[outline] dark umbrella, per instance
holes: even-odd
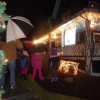
[[[30,49],[33,45],[34,44],[30,41],[26,40],[27,41],[23,41],[23,45],[25,50],[27,50],[30,55],[30,52],[31,54]]]
[[[41,43],[35,45],[32,45],[31,49],[30,47],[29,50],[31,53],[42,52],[47,51],[45,52],[49,51],[49,47],[45,44]]]
[[[34,28],[34,27],[30,21],[24,17],[18,16],[14,16],[16,17],[12,17],[11,19],[23,32],[24,33],[26,34],[24,35],[28,35]]]

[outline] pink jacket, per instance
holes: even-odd
[[[40,53],[33,53],[31,56],[31,60],[32,66],[36,67],[39,68],[37,67],[42,67],[42,54]]]

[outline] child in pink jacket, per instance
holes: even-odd
[[[31,80],[32,79],[33,81],[36,75],[37,70],[38,71],[39,79],[42,80],[45,78],[42,76],[42,57],[43,59],[41,52],[37,52],[39,53],[32,53],[31,57],[31,61],[33,69],[33,72]]]

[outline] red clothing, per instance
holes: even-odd
[[[24,69],[23,67],[21,71],[22,75],[27,75],[28,71],[28,67],[24,67]]]
[[[43,80],[44,78],[42,75],[42,70],[41,72],[42,64],[42,54],[40,53],[33,53],[31,56],[31,62],[34,70],[32,75],[32,79],[33,81],[36,75],[37,70],[39,75],[40,80]]]
[[[38,67],[42,67],[42,54],[40,53],[36,53],[32,54],[31,58],[32,66]]]

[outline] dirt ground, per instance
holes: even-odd
[[[41,83],[42,82],[38,82],[41,86],[50,92],[53,92],[68,95],[66,96],[70,96],[82,98],[90,100],[100,100],[100,77],[96,77],[83,74],[79,73],[75,76],[74,75],[70,75],[66,74],[68,75],[61,74],[60,73],[58,82],[56,82],[52,83],[50,79],[46,79]]]

